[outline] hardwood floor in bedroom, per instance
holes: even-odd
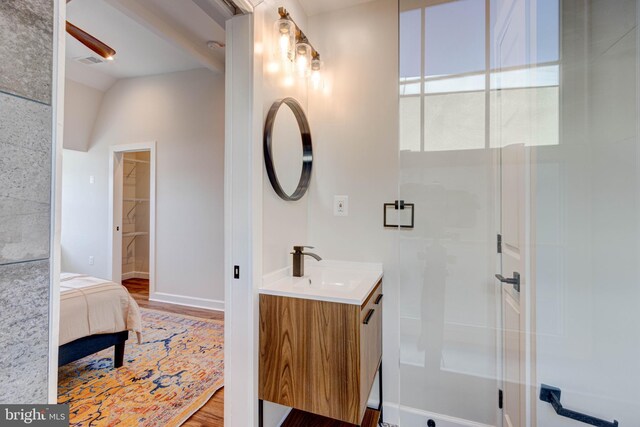
[[[130,279],[122,281],[124,285],[140,307],[197,317],[216,320],[224,320],[224,313],[222,312],[176,305],[149,301],[149,281],[145,279]],[[199,410],[190,417],[183,425],[187,427],[224,427],[224,388],[222,388]]]

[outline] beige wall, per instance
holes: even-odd
[[[94,88],[66,78],[65,85],[65,107],[64,136],[63,145],[65,149],[69,149],[81,151],[88,151],[92,133],[104,94],[104,92]]]
[[[65,149],[63,170],[62,235],[63,269],[104,277],[111,276],[107,270],[108,200],[108,149],[113,145],[157,141],[156,292],[203,300],[214,303],[224,300],[223,268],[224,134],[224,77],[203,69],[155,76],[122,80],[116,83],[105,95],[88,151],[84,153]],[[89,255],[96,257],[92,267],[87,261]],[[96,184],[89,184],[89,178],[93,174]]]

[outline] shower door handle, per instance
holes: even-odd
[[[561,395],[561,391],[559,388],[543,384],[541,384],[540,396],[539,397],[541,401],[550,403],[557,414],[563,417],[565,417],[594,426],[601,427],[618,427],[618,420],[611,422],[571,410],[564,408],[560,401]]]
[[[518,292],[520,292],[520,274],[517,272],[513,272],[513,278],[506,278],[500,274],[496,274],[495,276],[500,282],[509,284],[513,285],[514,289]]]

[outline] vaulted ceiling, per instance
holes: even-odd
[[[98,57],[70,35],[66,35],[67,76],[73,79],[103,89],[117,79],[150,75],[207,67],[215,71],[222,71],[224,67],[224,48],[209,49],[207,42],[212,40],[224,42],[225,38],[224,29],[191,0],[146,0],[142,3],[138,0],[72,0],[67,5],[67,20],[101,40],[116,50],[115,60],[88,65],[77,60],[91,56]]]

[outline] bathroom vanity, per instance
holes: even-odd
[[[382,350],[382,266],[377,264],[323,261],[307,268],[307,275],[293,278],[289,268],[266,276],[260,294],[259,399],[265,400],[344,422],[360,425],[364,418],[370,393],[381,362]]]

